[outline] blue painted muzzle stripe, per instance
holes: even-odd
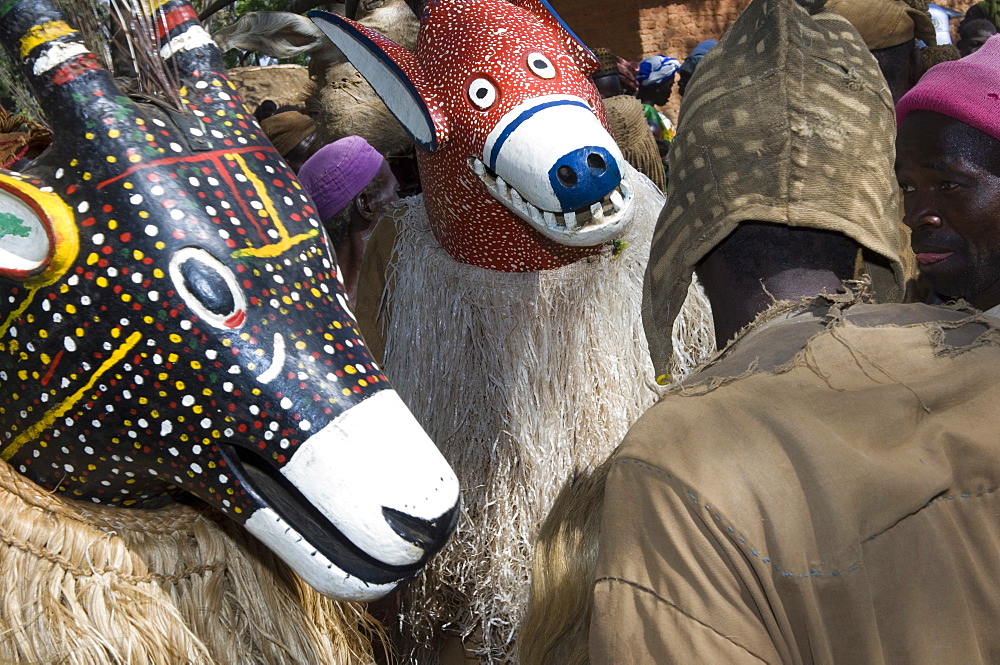
[[[503,145],[510,136],[518,127],[537,113],[545,109],[557,106],[580,106],[592,112],[591,107],[581,101],[567,100],[553,100],[555,101],[546,102],[525,110],[505,128],[495,142],[489,156],[488,165],[491,170],[495,171],[496,161],[500,150]]]

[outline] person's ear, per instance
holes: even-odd
[[[375,213],[371,198],[367,193],[362,192],[354,200],[355,209],[359,215],[366,221],[369,222],[373,221]]]

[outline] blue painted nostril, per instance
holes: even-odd
[[[604,158],[599,153],[591,153],[587,158],[587,163],[594,175],[598,176],[602,175],[607,169],[607,164]]]
[[[559,203],[560,211],[577,210],[590,207],[612,192],[620,183],[622,175],[615,156],[602,146],[585,146],[561,156],[551,166],[548,173],[550,186]]]
[[[562,165],[557,170],[557,176],[560,183],[567,187],[572,187],[577,184],[578,180],[576,172],[570,167],[566,165]]]

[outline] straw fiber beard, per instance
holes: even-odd
[[[412,636],[409,657],[420,663],[436,663],[442,625],[466,638],[486,663],[512,661],[517,631],[527,605],[533,543],[540,525],[563,483],[578,469],[590,469],[601,463],[621,440],[628,428],[658,396],[641,324],[640,295],[652,228],[664,198],[649,180],[632,172],[641,208],[632,229],[620,240],[625,249],[614,259],[612,245],[599,255],[552,271],[504,273],[462,264],[451,258],[433,237],[420,197],[408,199],[396,210],[398,234],[393,290],[388,292],[385,372],[458,474],[463,490],[463,511],[456,536],[409,587],[403,632]],[[701,325],[702,339],[711,339],[711,319]]]
[[[372,620],[357,604],[332,602],[301,582],[283,562],[234,523],[209,510],[177,505],[159,510],[128,510],[102,507],[53,496],[0,461],[0,567],[7,581],[0,602],[0,663],[55,663],[71,665],[141,664],[146,665],[297,665],[304,663],[368,664],[373,660],[370,640]]]

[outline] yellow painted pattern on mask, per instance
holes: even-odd
[[[20,56],[23,60],[35,48],[45,43],[64,36],[77,33],[76,31],[63,21],[53,21],[42,23],[34,26],[27,31],[21,39],[20,46]]]
[[[246,248],[233,252],[232,257],[251,256],[272,258],[280,255],[292,247],[303,241],[318,235],[318,230],[312,228],[307,232],[290,237],[267,191],[266,187],[259,177],[250,170],[242,156],[238,154],[227,154],[226,158],[237,162],[246,178],[253,186],[264,207],[264,212],[274,225],[280,237],[279,242],[256,248]]]
[[[131,334],[91,376],[87,383],[62,402],[42,416],[39,420],[17,437],[6,447],[0,455],[4,460],[8,460],[19,451],[21,447],[35,439],[58,419],[64,415],[82,399],[87,396],[100,377],[123,360],[128,352],[142,339],[142,334],[137,331]]]

